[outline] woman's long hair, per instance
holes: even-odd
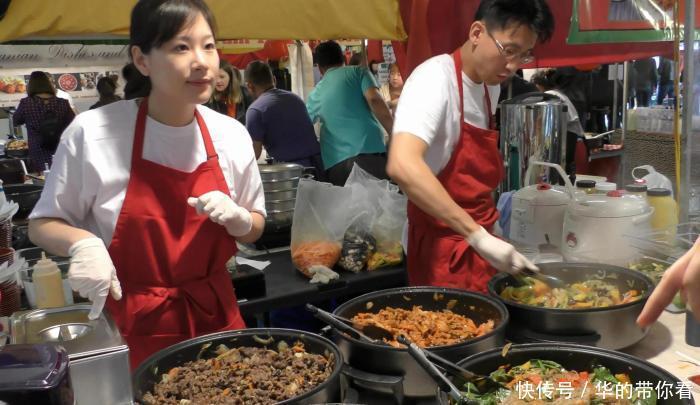
[[[227,73],[229,77],[229,82],[226,88],[221,92],[214,90],[212,97],[214,100],[223,101],[230,105],[235,105],[239,103],[243,100],[243,96],[241,88],[241,82],[240,73],[228,62],[221,59],[219,68]]]

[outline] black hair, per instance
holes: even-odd
[[[191,22],[196,15],[201,13],[214,34],[216,30],[216,26],[212,12],[203,0],[139,0],[132,10],[130,30],[130,49],[137,45],[144,54],[149,54],[152,48],[157,48],[175,37],[185,26]]]
[[[482,0],[475,14],[474,20],[483,22],[489,30],[503,30],[514,24],[517,26],[522,25],[528,26],[537,36],[539,42],[546,42],[552,37],[554,30],[554,18],[548,5],[545,0]]]
[[[38,94],[49,94],[56,95],[56,90],[50,79],[50,74],[42,71],[33,71],[30,75],[27,86],[27,93],[30,97],[34,96]]]
[[[320,68],[326,68],[336,66],[340,66],[344,64],[344,56],[341,47],[337,42],[331,40],[329,41],[323,42],[316,47],[314,54],[316,58],[316,62]]]
[[[531,79],[531,82],[537,86],[540,86],[546,91],[557,88],[558,87],[556,73],[556,69],[548,69],[544,70],[541,70],[534,74]]]
[[[246,68],[244,74],[245,81],[249,82],[255,86],[261,88],[268,87],[273,85],[273,75],[271,69],[269,65],[259,60],[257,60],[249,63]]]
[[[122,68],[122,75],[126,82],[124,89],[124,99],[128,100],[136,98],[146,97],[150,94],[151,86],[149,78],[141,74],[140,72],[133,63],[129,63]]]
[[[104,76],[106,77],[101,77],[98,81],[96,85],[97,90],[101,98],[107,98],[115,96],[116,86],[116,82],[110,77]]]
[[[352,66],[359,66],[363,64],[363,60],[362,55],[361,53],[354,52],[356,53],[353,53],[348,64]]]
[[[131,50],[135,45],[146,55],[154,48],[157,48],[172,39],[201,12],[214,34],[217,31],[213,15],[203,0],[139,0],[132,10],[131,15],[129,53],[131,59]],[[149,96],[151,89],[151,80],[141,74],[132,63],[124,67],[123,75],[127,81],[125,88],[125,99]],[[134,70],[132,72],[128,72],[131,78],[127,77],[126,68]]]

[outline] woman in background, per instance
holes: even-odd
[[[242,84],[240,72],[229,63],[223,60],[220,63],[217,77],[215,82],[214,91],[210,100],[207,104],[207,106],[223,114],[236,119],[245,125],[245,117],[247,109],[251,102],[250,98]]]
[[[395,113],[404,84],[398,65],[396,63],[392,63],[389,67],[389,81],[380,87],[380,93],[393,113]]]
[[[33,71],[30,76],[27,88],[28,97],[22,98],[13,116],[13,121],[16,126],[23,125],[27,126],[29,153],[29,170],[36,173],[41,172],[50,166],[63,130],[70,124],[75,115],[68,101],[56,96],[56,90],[45,72],[39,71]]]

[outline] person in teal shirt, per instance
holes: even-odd
[[[344,56],[340,45],[332,40],[318,45],[315,51],[316,60],[323,77],[308,97],[307,110],[312,121],[321,123],[320,141],[322,157],[328,180],[335,185],[343,186],[355,163],[375,177],[386,179],[386,147],[384,143],[384,131],[390,135],[393,122],[391,112],[379,92],[379,87],[373,75],[365,66],[344,66]]]

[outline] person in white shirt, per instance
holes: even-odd
[[[554,19],[545,0],[482,0],[478,8],[466,42],[451,55],[444,54],[431,58],[416,68],[405,83],[395,116],[387,172],[409,197],[408,216],[407,268],[411,285],[444,286],[485,292],[489,278],[497,271],[515,273],[538,269],[509,244],[490,234],[498,216],[492,193],[502,179],[504,170],[492,113],[496,107],[501,83],[514,74],[520,66],[533,60],[533,49],[536,43],[549,40],[554,28]]]
[[[58,87],[55,80],[53,75],[49,72],[45,72],[51,82],[54,86],[56,90],[56,97],[67,100],[71,108],[75,115],[80,114],[76,107],[73,100],[72,96],[68,93]]]
[[[35,244],[52,253],[72,257],[68,277],[73,289],[93,302],[90,319],[98,318],[105,304],[129,344],[131,367],[135,367],[150,354],[180,341],[203,334],[245,327],[225,264],[236,252],[236,240],[253,243],[262,233],[265,214],[264,195],[250,137],[241,123],[200,105],[209,99],[220,62],[215,45],[213,16],[203,0],[140,0],[131,12],[130,54],[138,71],[149,79],[152,88],[147,98],[117,102],[82,114],[65,130],[39,202],[30,217],[29,236]]]

